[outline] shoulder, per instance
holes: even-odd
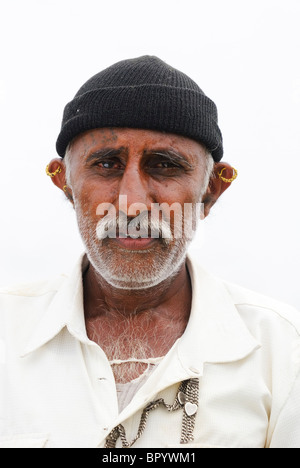
[[[226,281],[221,281],[228,292],[233,302],[240,314],[249,320],[260,320],[264,319],[268,321],[273,321],[279,323],[283,323],[295,329],[296,333],[300,335],[300,313],[297,309],[290,305],[254,291]]]
[[[16,336],[20,342],[24,342],[22,336],[29,336],[30,330],[34,329],[41,320],[46,314],[49,307],[58,293],[65,280],[65,276],[61,276],[54,279],[46,280],[27,283],[1,288],[0,293],[0,337],[4,337],[14,343]]]
[[[229,303],[234,307],[238,314],[245,324],[251,330],[254,335],[260,335],[260,330],[267,331],[272,329],[275,333],[276,327],[279,334],[282,330],[282,335],[286,336],[290,334],[296,336],[300,335],[300,313],[297,309],[290,305],[263,294],[225,280],[210,273],[201,267],[197,261],[188,257],[188,268],[192,277],[196,281],[200,288],[201,283],[206,284],[206,289],[209,289],[211,295],[215,295],[215,306],[218,299],[224,303]],[[202,294],[204,292],[202,286]]]
[[[35,329],[36,329],[47,314],[49,307],[57,295],[62,283],[66,279],[62,276],[55,279],[46,280],[14,285],[0,289],[0,341],[5,342],[7,353],[11,350],[11,352],[20,354]]]
[[[20,323],[24,329],[37,323],[46,312],[50,305],[58,294],[66,279],[65,275],[61,275],[53,279],[45,280],[13,285],[6,287],[0,289],[0,327],[2,331],[8,327],[13,331],[14,328],[20,328]]]
[[[60,275],[55,278],[42,280],[26,283],[21,283],[0,288],[0,300],[6,298],[14,299],[25,297],[23,298],[38,297],[57,292],[62,283],[64,282],[67,277],[66,275]]]
[[[82,277],[83,271],[88,267],[88,261],[86,255],[82,254],[76,262],[73,268],[67,274],[63,273],[51,278],[30,282],[17,284],[0,288],[0,299],[7,299],[16,300],[24,298],[37,298],[51,294],[54,295],[69,281],[75,284],[82,281]]]

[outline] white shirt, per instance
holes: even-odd
[[[224,282],[205,272],[189,258],[188,267],[191,278],[193,295],[190,319],[186,330],[140,388],[127,406],[119,414],[116,386],[110,364],[101,348],[87,338],[83,309],[82,269],[86,261],[81,258],[70,276],[4,291],[0,295],[0,447],[44,447],[48,448],[104,447],[107,435],[118,423],[124,426],[129,441],[136,437],[142,411],[148,403],[162,397],[166,403],[173,404],[181,381],[199,377],[200,387],[193,442],[182,446],[180,440],[183,409],[170,413],[162,405],[151,412],[143,435],[135,444],[135,448],[198,447],[257,448],[300,447],[300,384],[297,378],[300,365],[300,314],[292,308],[239,287]],[[116,446],[122,446],[119,438]]]

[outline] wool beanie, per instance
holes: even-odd
[[[74,137],[85,131],[97,128],[110,127],[121,127],[156,130],[172,133],[191,138],[203,144],[211,153],[215,161],[220,161],[223,155],[222,135],[218,125],[218,118],[216,105],[204,93],[194,81],[185,74],[167,64],[155,56],[143,56],[138,58],[121,61],[105,69],[88,80],[79,90],[72,101],[67,104],[64,111],[61,129],[56,145],[57,152],[63,158],[67,147]]]

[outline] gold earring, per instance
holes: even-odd
[[[46,169],[46,173],[48,177],[49,176],[52,178],[56,175],[60,173],[61,173],[62,170],[61,167],[60,165],[56,170],[57,171],[51,172],[49,170],[49,165],[47,165]]]
[[[67,186],[69,185],[64,185],[63,188],[63,190],[67,198],[72,202],[73,202],[73,198],[70,192],[69,193],[69,189],[71,192],[71,189]]]
[[[238,171],[234,168],[232,168],[233,170],[233,174],[232,178],[228,179],[222,176],[223,171],[227,168],[224,167],[218,175],[221,180],[226,183],[231,183],[236,179],[238,175]]]

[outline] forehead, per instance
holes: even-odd
[[[113,148],[123,146],[138,152],[139,150],[159,148],[171,148],[176,149],[187,155],[205,154],[206,150],[203,145],[189,138],[174,134],[151,130],[123,128],[101,128],[87,131],[77,136],[68,147],[67,151],[73,155],[87,156],[94,150],[108,147]]]

